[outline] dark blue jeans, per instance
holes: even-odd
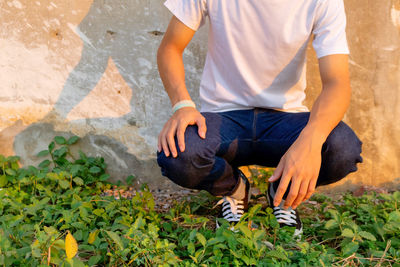
[[[276,167],[283,155],[297,138],[309,120],[309,112],[290,113],[267,109],[256,108],[249,110],[242,110],[217,113],[202,113],[206,120],[207,130],[205,139],[200,138],[197,132],[197,126],[189,126],[185,133],[186,150],[182,153],[177,145],[178,157],[174,159],[171,155],[167,158],[163,152],[157,154],[157,160],[163,175],[177,184],[187,188],[205,190],[214,195],[229,195],[237,184],[237,168],[246,165],[259,165],[269,167]],[[318,179],[317,186],[331,184],[343,178],[348,174],[357,170],[357,163],[362,162],[361,153],[361,142],[349,126],[341,121],[329,135],[322,148],[322,162]]]

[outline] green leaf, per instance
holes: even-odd
[[[105,230],[107,231],[105,231],[109,236],[117,245],[122,251],[124,247],[123,246],[122,240],[121,240],[119,235],[117,233],[110,231]]]
[[[92,211],[93,213],[94,214],[98,216],[100,216],[104,213],[104,209],[96,209]]]
[[[43,169],[49,166],[51,162],[50,160],[45,160],[41,162],[38,166],[39,168]]]
[[[131,175],[126,178],[126,183],[129,185],[131,185],[135,179],[135,176]]]
[[[88,261],[89,266],[91,266],[95,265],[101,260],[102,256],[100,255],[96,255],[91,257],[90,257]]]
[[[212,238],[207,241],[207,245],[210,246],[214,246],[216,244],[221,243],[225,241],[225,238],[222,236],[217,236],[219,237]]]
[[[54,140],[57,144],[62,145],[66,144],[66,139],[62,136],[56,136],[54,139]]]
[[[244,233],[246,237],[250,238],[252,237],[252,233],[250,229],[246,226],[241,224],[239,225],[239,229],[240,229],[242,233]]]
[[[335,221],[339,221],[340,217],[339,212],[336,210],[332,209],[328,209],[327,212],[330,213],[330,214]]]
[[[268,257],[272,257],[277,258],[282,260],[286,260],[288,259],[286,255],[282,252],[277,250],[273,250],[266,252],[266,256]]]
[[[170,232],[172,232],[172,224],[170,223],[164,222],[162,225],[165,231]]]
[[[206,245],[206,240],[204,236],[205,235],[200,234],[202,233],[197,232],[196,235],[196,236],[199,241],[203,246],[204,248]]]
[[[48,172],[46,175],[46,177],[50,179],[51,180],[56,181],[60,179],[60,176],[56,173],[52,172]]]
[[[348,256],[354,253],[358,250],[359,247],[358,242],[351,242],[349,243],[343,247],[342,251],[343,255],[344,256]]]
[[[76,143],[79,139],[79,137],[77,136],[73,136],[69,138],[67,142],[68,145],[71,145]]]
[[[245,255],[244,254],[241,258],[241,260],[243,260],[248,267],[250,265],[250,261],[249,257],[248,257]]]
[[[333,219],[330,220],[325,223],[325,229],[332,229],[338,226],[337,222]]]
[[[342,232],[342,236],[352,238],[354,237],[354,233],[351,229],[347,228],[345,228]]]
[[[374,241],[376,241],[376,239],[374,235],[369,232],[364,231],[360,231],[358,234],[362,237],[369,240]]]
[[[8,175],[13,176],[15,176],[17,174],[15,170],[11,169],[6,169],[5,171]]]
[[[81,177],[77,177],[72,180],[78,185],[83,185],[84,183],[83,179],[79,178]]]
[[[83,219],[87,218],[89,214],[88,213],[87,209],[84,207],[80,206],[79,209],[80,212],[79,212],[82,219]]]
[[[110,175],[105,173],[106,174],[102,174],[99,178],[100,181],[105,181],[109,179]]]
[[[371,256],[376,257],[377,257],[381,258],[384,254],[386,252],[382,251],[378,251],[372,250],[371,252]]]
[[[389,215],[389,219],[388,221],[400,222],[400,211],[398,210],[396,210],[392,212]]]
[[[52,152],[55,147],[55,143],[53,142],[51,142],[48,147],[49,152]]]
[[[5,187],[7,185],[8,181],[8,179],[6,175],[1,175],[0,178],[0,187]]]
[[[65,241],[63,239],[59,239],[55,241],[54,242],[52,247],[60,250],[65,250]]]
[[[77,258],[73,258],[72,261],[72,267],[85,267],[85,265],[81,260]]]
[[[374,223],[373,228],[378,235],[383,239],[384,239],[385,232],[383,226],[381,225],[382,224]]]
[[[43,157],[48,155],[49,154],[49,150],[44,150],[40,151],[37,155],[37,157]]]
[[[68,189],[70,187],[70,183],[68,181],[64,180],[59,180],[59,184],[62,189]]]
[[[80,158],[81,159],[85,161],[87,160],[87,155],[86,157],[85,153],[83,153],[80,149],[79,152],[78,151]]]
[[[86,228],[86,225],[82,222],[78,221],[80,222],[75,222],[71,223],[71,225],[78,229],[82,229]]]
[[[60,148],[55,150],[53,153],[54,156],[60,158],[64,157],[68,151],[68,149],[64,146]]]
[[[11,164],[11,168],[14,170],[18,170],[20,166],[19,166],[18,162],[12,162]]]
[[[92,166],[89,170],[90,173],[92,174],[96,174],[101,172],[101,169],[100,168],[96,166]]]
[[[78,175],[78,172],[82,169],[82,165],[76,164],[72,165],[72,166],[70,170],[72,176],[74,176]]]
[[[99,230],[97,229],[93,231],[89,234],[88,241],[89,244],[93,244],[95,241],[99,232]]]
[[[195,247],[194,243],[190,242],[189,243],[187,247],[187,249],[190,255],[193,255],[195,252]]]
[[[254,230],[254,239],[257,240],[263,238],[265,235],[265,231],[263,230]]]

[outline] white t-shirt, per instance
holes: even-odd
[[[314,36],[313,45],[318,58],[332,54],[349,54],[345,31],[346,21],[343,0],[167,0],[164,4],[179,20],[192,29],[196,30],[205,23],[206,18],[209,18],[208,50],[200,87],[201,111],[216,112],[254,108],[255,107],[269,108],[293,112],[308,111],[302,103],[305,97],[306,79],[306,47],[312,33]]]

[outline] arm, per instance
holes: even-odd
[[[281,159],[273,175],[269,180],[272,182],[281,179],[274,201],[275,206],[279,205],[288,186],[291,180],[291,185],[289,193],[284,205],[285,209],[291,206],[295,208],[303,201],[307,199],[311,196],[315,189],[321,164],[321,150],[323,144],[330,133],[343,117],[349,105],[351,92],[348,65],[348,56],[336,54],[323,57],[319,59],[319,65],[321,78],[323,86],[322,91],[315,103],[310,113],[309,121],[297,139],[292,145]]]
[[[158,50],[157,57],[158,68],[162,81],[170,99],[172,106],[176,103],[182,100],[191,100],[191,99],[185,84],[185,77],[184,66],[182,56],[184,50],[196,32],[185,25],[174,16],[173,16]],[[158,137],[158,151],[161,153],[162,149],[167,157],[171,154],[175,157],[177,156],[177,151],[174,138],[177,134],[179,148],[182,153],[185,149],[184,138],[184,133],[188,125],[192,125],[197,124],[199,129],[198,132],[201,138],[205,138],[206,129],[205,118],[195,108],[189,107],[184,107],[175,112],[166,123]]]

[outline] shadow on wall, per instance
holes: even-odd
[[[132,97],[130,101],[130,113],[118,118],[101,118],[91,119],[93,123],[99,122],[99,126],[103,125],[112,126],[119,128],[124,124],[128,123],[133,126],[137,126],[141,128],[153,128],[159,120],[154,114],[163,114],[162,108],[165,104],[169,104],[167,95],[158,87],[154,87],[154,80],[158,80],[158,73],[155,62],[156,52],[163,32],[151,30],[155,28],[165,27],[165,23],[157,15],[156,8],[151,6],[149,2],[145,3],[140,0],[133,1],[115,0],[95,0],[92,5],[87,15],[76,30],[84,44],[80,61],[70,74],[52,112],[65,119],[71,111],[75,107],[94,89],[106,70],[110,56],[123,79],[132,90]],[[118,107],[120,98],[111,99],[105,95],[101,97],[104,103],[110,102]],[[143,129],[142,132],[153,133],[155,129]],[[102,107],[90,107],[100,109]]]
[[[16,154],[23,155],[21,161],[24,165],[37,163],[38,159],[34,157],[38,151],[45,149],[52,138],[56,135],[70,136],[72,132],[64,130],[71,128],[86,127],[90,125],[94,129],[117,130],[128,127],[134,138],[145,140],[152,148],[151,140],[155,140],[161,126],[166,120],[169,114],[165,112],[165,107],[169,105],[169,99],[162,88],[155,62],[157,49],[163,33],[153,29],[165,28],[168,13],[162,13],[162,2],[135,0],[130,1],[120,0],[94,0],[92,5],[87,15],[76,30],[83,42],[83,48],[80,61],[70,74],[54,107],[43,119],[36,123],[32,124],[16,136],[14,142],[14,150]],[[72,121],[66,119],[71,110],[75,107],[94,89],[106,70],[110,57],[112,59],[119,72],[132,91],[132,97],[130,101],[130,112],[118,118],[88,118]],[[109,166],[108,170],[112,176],[116,176],[118,181],[132,174],[139,177],[148,177],[153,174],[158,167],[155,160],[142,160],[140,156],[129,153],[126,146],[112,137],[88,133],[80,142],[80,149],[90,155],[104,157]],[[106,95],[98,96],[105,103],[113,103],[117,108],[120,98],[111,98]],[[54,131],[54,125],[62,124],[64,131]],[[151,177],[153,183],[161,182],[155,177]],[[95,106],[88,109],[101,109],[101,106]]]
[[[127,152],[127,147],[115,140],[103,135],[88,134],[81,139],[78,144],[71,147],[72,154],[77,156],[79,150],[83,151],[91,156],[100,156],[104,158],[107,165],[107,172],[113,174],[117,173],[121,180],[132,174],[132,170],[128,166],[136,166],[135,173],[146,173],[147,169],[152,168],[154,164],[153,160],[140,160],[134,155]],[[36,156],[37,152],[45,149],[55,136],[62,136],[69,138],[75,134],[69,132],[55,131],[53,125],[49,123],[38,123],[31,125],[17,136],[16,135],[14,146],[17,151],[26,151],[26,156],[23,160],[23,163],[38,163],[44,159]],[[142,183],[147,181],[142,180],[138,180]]]

